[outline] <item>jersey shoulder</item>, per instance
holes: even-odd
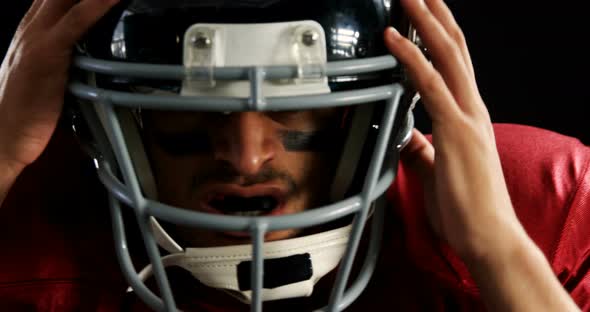
[[[98,205],[105,201],[98,198],[93,190],[101,188],[95,182],[95,173],[71,136],[59,128],[42,156],[20,175],[0,208],[2,247],[0,255],[0,310],[5,311],[82,311],[101,310],[97,307],[118,305],[118,296],[125,293],[125,285],[119,272],[114,250],[107,207]]]
[[[561,281],[571,292],[587,274],[590,261],[590,177],[588,170],[590,159],[590,148],[576,139],[551,131],[529,126],[509,124],[494,124],[495,137],[505,179],[516,214],[527,232],[544,253]],[[440,280],[475,293],[477,288],[469,276],[467,269],[448,247],[440,245],[428,225],[423,205],[420,181],[401,164],[396,181],[388,192],[388,198],[403,228],[404,250],[409,258],[421,270],[430,272]]]
[[[572,248],[574,243],[576,227],[590,228],[590,207],[587,203],[588,193],[590,186],[590,175],[587,170],[590,163],[590,148],[576,139],[550,131],[527,126],[504,124],[497,124],[495,130],[496,140],[506,182],[516,214],[528,233],[554,265],[562,265],[564,248]],[[583,243],[590,247],[590,230]]]

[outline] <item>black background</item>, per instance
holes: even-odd
[[[590,133],[588,125],[586,106],[590,103],[589,53],[588,42],[590,38],[590,12],[584,10],[584,0],[565,0],[548,2],[530,0],[506,1],[450,0],[448,2],[464,32],[471,50],[481,93],[495,122],[510,122],[537,126],[580,138],[586,144],[590,143]],[[4,55],[16,26],[32,1],[3,1],[0,10],[0,54]],[[418,126],[428,132],[428,125],[422,111],[417,111]]]

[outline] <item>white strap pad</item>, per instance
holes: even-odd
[[[336,267],[344,255],[349,238],[351,229],[351,225],[329,231],[292,239],[264,243],[264,259],[284,258],[300,254],[309,254],[312,267],[312,274],[309,279],[273,288],[262,288],[262,300],[267,301],[298,297],[310,296],[316,283],[324,276]],[[252,290],[240,290],[238,278],[238,265],[243,262],[252,260],[252,245],[238,245],[233,246],[206,248],[186,248],[185,252],[174,253],[164,257],[162,260],[165,267],[172,266],[178,266],[187,270],[202,283],[210,287],[228,290],[229,294],[246,303],[251,302]],[[153,273],[150,264],[139,275],[143,281]]]
[[[314,21],[298,21],[293,22],[254,24],[195,24],[186,31],[184,41],[184,65],[189,73],[192,67],[209,67],[212,74],[214,67],[229,67],[280,66],[298,66],[300,75],[297,79],[265,80],[262,85],[262,93],[267,97],[330,93],[325,74],[314,77],[305,77],[305,66],[314,65],[324,69],[327,63],[325,33],[320,24]],[[250,81],[214,81],[211,77],[209,81],[195,80],[185,80],[183,84],[182,95],[223,96],[244,98],[250,96]]]

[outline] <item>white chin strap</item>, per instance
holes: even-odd
[[[272,278],[276,276],[283,275],[290,270],[303,270],[304,280],[299,280],[285,285],[276,285],[271,282],[271,288],[262,288],[262,300],[267,301],[308,296],[312,294],[314,286],[320,279],[335,268],[343,257],[348,242],[351,229],[350,225],[338,229],[302,237],[265,243],[263,248],[264,252],[265,269],[271,266],[278,272],[265,272],[265,276]],[[162,258],[164,267],[173,266],[178,266],[188,271],[203,284],[207,286],[224,290],[244,303],[250,303],[253,291],[249,290],[250,264],[252,260],[252,245],[237,245],[223,247],[201,248],[188,248],[184,251],[173,253]],[[139,273],[140,280],[144,280],[152,275],[152,266],[149,265]],[[303,262],[300,268],[292,263],[294,258],[301,259],[310,259]],[[248,282],[240,281],[239,274],[248,278]],[[270,258],[274,260],[274,265],[266,265]],[[240,274],[239,264],[243,271]],[[281,261],[285,261],[282,266]]]

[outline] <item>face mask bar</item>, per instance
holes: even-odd
[[[170,223],[221,231],[239,231],[250,232],[252,237],[253,258],[251,267],[252,311],[262,311],[261,291],[263,287],[263,248],[265,232],[295,228],[305,228],[327,223],[355,213],[352,231],[345,255],[339,266],[335,284],[327,307],[322,311],[339,311],[345,308],[358,297],[370,279],[376,263],[380,241],[383,215],[382,209],[375,209],[369,250],[360,275],[352,286],[345,289],[366,221],[373,203],[383,195],[395,178],[396,161],[389,161],[383,169],[386,154],[397,158],[397,142],[390,142],[390,137],[401,97],[404,90],[400,84],[387,85],[351,91],[342,91],[329,94],[285,97],[264,97],[261,86],[262,79],[296,78],[301,71],[295,66],[247,67],[231,68],[192,68],[189,73],[183,66],[169,65],[131,64],[99,60],[86,57],[77,57],[73,63],[81,70],[110,75],[162,79],[197,79],[213,79],[224,80],[248,80],[251,85],[251,96],[247,98],[197,97],[173,95],[144,95],[103,89],[80,82],[71,82],[69,91],[81,100],[81,109],[94,136],[104,136],[97,140],[100,153],[96,153],[95,161],[100,179],[108,190],[116,242],[117,255],[123,272],[131,286],[148,305],[156,310],[177,311],[176,306],[162,262],[156,241],[150,227],[150,216]],[[332,204],[291,215],[271,217],[240,217],[208,214],[170,206],[144,197],[134,168],[114,106],[131,108],[225,112],[230,111],[262,111],[299,110],[353,105],[386,100],[386,105],[368,172],[360,193]],[[120,206],[120,202],[132,208],[137,218],[147,252],[153,267],[157,284],[163,299],[158,298],[138,278],[128,252]],[[326,76],[351,75],[389,69],[397,67],[397,61],[391,55],[360,60],[331,62],[327,64]],[[104,155],[112,154],[116,157],[116,163],[111,163]],[[117,169],[121,172],[124,183],[115,176]],[[102,110],[103,116],[98,116],[97,110]],[[112,147],[105,146],[108,141]]]

